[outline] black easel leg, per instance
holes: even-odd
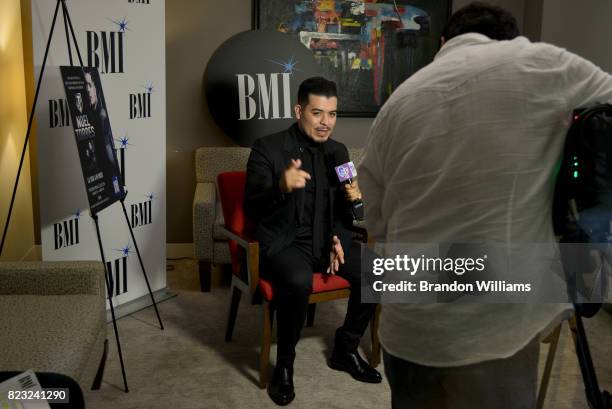
[[[73,60],[71,47],[70,42],[70,38],[68,30],[69,29],[67,19],[67,13],[65,4],[65,0],[61,0],[62,2],[62,12],[64,23],[65,33],[67,44],[68,53],[69,57],[70,65],[73,66]]]
[[[78,44],[72,24],[68,9],[65,3],[65,0],[61,0],[64,14],[68,22],[72,36],[73,41],[75,45],[75,47],[79,61],[81,67],[83,67],[83,62]]]
[[[123,146],[120,150],[120,157],[121,169],[121,173],[120,171],[122,185],[124,188],[126,187],[125,176],[126,171],[125,166],[125,149]]]
[[[155,312],[157,316],[160,327],[160,329],[164,330],[164,328],[152,291],[145,268],[141,256],[129,219],[124,202],[125,196],[120,200],[125,217],[137,254],[143,274],[148,290]]]
[[[50,47],[50,45],[53,34],[61,0],[57,0],[57,2],[47,43],[35,93],[34,99],[30,113],[26,135],[22,150],[21,157],[9,207],[0,245],[0,257],[3,250],[13,208],[19,181],[31,130],[36,106],[39,96],[40,89]]]
[[[99,227],[98,219],[97,215],[93,214],[92,217],[94,220],[102,261],[104,265],[105,275],[105,279],[107,291],[107,295],[111,310],[112,319],[118,351],[124,384],[125,392],[129,392],[127,382],[125,369],[119,336],[112,299],[112,292],[110,286],[108,273],[102,243]]]

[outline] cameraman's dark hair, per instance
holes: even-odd
[[[336,84],[332,81],[330,81],[322,77],[312,77],[303,81],[300,85],[298,91],[298,104],[305,107],[309,101],[309,95],[323,96],[328,98],[333,97],[338,98]]]
[[[446,42],[454,37],[467,33],[480,33],[494,40],[510,40],[515,38],[520,35],[517,21],[511,13],[500,7],[482,2],[473,2],[457,11],[453,14],[443,30],[442,35]]]

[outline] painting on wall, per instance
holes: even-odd
[[[255,0],[254,23],[256,29],[280,31],[295,38],[296,43],[310,50],[328,78],[337,82],[339,95],[339,114],[343,116],[374,116],[393,91],[407,78],[432,61],[440,46],[440,35],[451,11],[451,0]]]

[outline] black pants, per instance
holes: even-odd
[[[300,337],[300,333],[306,318],[308,307],[308,298],[312,291],[312,282],[313,272],[325,272],[329,263],[328,257],[314,257],[312,253],[312,246],[310,241],[296,239],[292,245],[276,254],[263,260],[262,264],[264,277],[272,282],[276,290],[274,302],[277,310],[277,365],[292,367],[295,357],[295,347]],[[345,263],[341,265],[337,274],[346,279],[351,285],[351,291],[344,323],[335,333],[335,348],[352,351],[357,349],[360,339],[367,327],[369,322],[375,311],[376,304],[361,304],[361,262],[360,245],[353,241],[349,249],[344,249]]]

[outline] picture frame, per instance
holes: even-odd
[[[337,83],[339,98],[339,116],[350,117],[374,117],[392,92],[407,78],[432,61],[440,46],[441,32],[452,12],[452,0],[253,0],[253,29],[280,31],[295,38],[296,46],[304,46],[312,51],[325,76]]]

